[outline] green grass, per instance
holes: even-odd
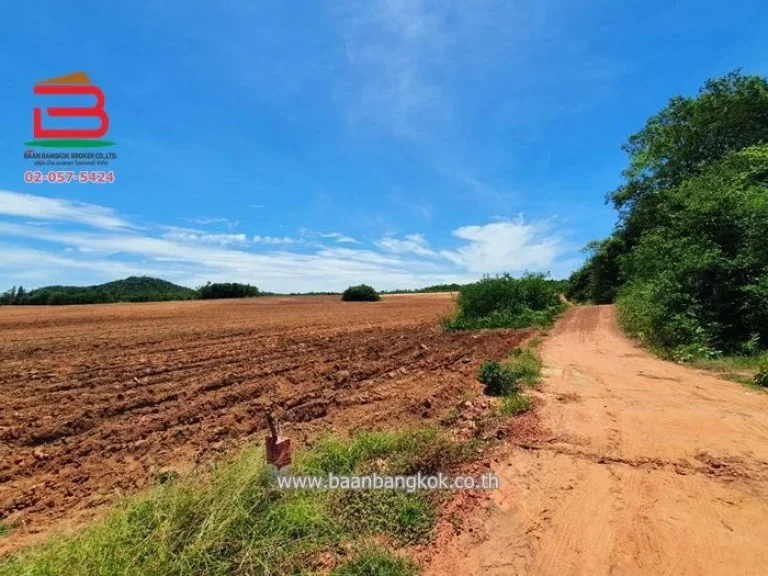
[[[500,409],[501,414],[507,416],[515,416],[528,411],[531,407],[530,398],[523,393],[517,392],[518,393],[511,394],[504,397],[501,404]]]
[[[7,535],[12,529],[12,527],[6,523],[1,520],[0,521],[0,538],[1,538]]]
[[[761,363],[765,362],[765,356],[757,355],[742,356],[723,356],[711,359],[700,359],[692,361],[691,364],[695,367],[718,372],[755,372],[760,369]]]
[[[537,351],[540,340],[536,339],[526,347],[516,347],[510,357],[504,364],[506,372],[517,382],[529,387],[533,387],[539,382],[543,365]],[[531,407],[531,402],[529,397],[518,388],[516,391],[508,394],[503,398],[500,408],[501,414],[507,416],[515,416],[528,411]]]
[[[758,384],[758,374],[768,372],[768,355],[742,355],[722,356],[714,358],[695,359],[687,363],[696,368],[712,371],[722,378],[743,384],[751,388],[760,389],[766,388]]]
[[[279,490],[265,467],[263,450],[253,447],[245,449],[236,459],[214,466],[211,472],[195,474],[152,489],[139,496],[123,500],[105,519],[73,535],[57,537],[40,546],[28,549],[0,564],[0,576],[150,574],[264,575],[313,572],[320,569],[324,553],[329,552],[341,562],[378,534],[400,544],[422,542],[429,538],[435,522],[435,509],[441,497],[437,492],[353,491],[317,491]],[[348,440],[327,438],[297,456],[293,474],[364,473],[375,470],[389,474],[431,473],[439,469],[444,471],[470,455],[470,450],[433,430],[365,433]],[[387,558],[385,553],[364,551],[337,573],[413,574],[410,563]],[[363,566],[369,572],[349,572],[357,566]]]
[[[530,398],[521,391],[522,386],[534,387],[540,379],[542,368],[542,363],[536,351],[539,341],[537,340],[526,347],[516,347],[508,359],[502,363],[494,362],[487,362],[482,365],[477,378],[486,385],[485,394],[497,396],[503,396],[499,410],[502,415],[509,416],[514,416],[528,411],[531,406]]]
[[[528,386],[534,386],[540,379],[542,368],[542,363],[536,351],[538,344],[538,340],[527,347],[516,347],[513,352],[510,358],[505,362],[505,366],[509,373],[518,381]]]
[[[333,572],[333,576],[413,576],[418,574],[418,568],[412,561],[394,556],[391,552],[378,548],[369,548],[362,551],[355,557],[339,567]]]
[[[441,319],[441,323],[444,329],[449,331],[460,330],[499,329],[505,328],[510,329],[520,329],[535,326],[550,327],[565,308],[564,303],[539,311],[527,310],[517,313],[495,312],[485,316],[476,318],[464,316],[460,314],[454,317],[446,317]]]

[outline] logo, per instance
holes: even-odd
[[[102,139],[107,133],[110,124],[109,117],[105,108],[105,97],[103,91],[93,83],[84,71],[48,79],[35,84],[33,89],[34,95],[42,97],[54,97],[69,105],[40,107],[36,105],[33,110],[33,140],[25,142],[25,146],[64,148],[85,148],[114,146],[114,142]],[[75,98],[86,102],[91,101],[91,106],[71,106]],[[72,120],[68,127],[62,127],[68,123],[54,120],[64,118]]]

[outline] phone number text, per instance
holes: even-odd
[[[110,184],[115,182],[115,178],[114,171],[49,171],[45,172],[41,171],[24,171],[24,182],[30,184],[41,184],[45,183],[58,184],[78,183],[81,184]]]

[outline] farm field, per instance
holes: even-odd
[[[474,376],[482,360],[501,359],[526,335],[526,331],[443,332],[437,319],[454,307],[450,294],[387,296],[379,303],[343,303],[335,296],[55,307],[4,307],[0,309],[0,518],[19,527],[0,541],[0,555],[15,549],[35,533],[44,533],[51,527],[79,523],[119,496],[141,490],[166,470],[184,471],[234,449],[248,439],[261,439],[266,410],[275,410],[285,424],[285,432],[300,444],[329,431],[342,432],[438,421],[461,401],[482,391]]]

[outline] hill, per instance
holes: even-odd
[[[139,302],[195,299],[199,297],[198,291],[156,278],[136,276],[103,284],[83,287],[73,286],[52,286],[44,287],[27,292],[21,287],[18,290],[14,289],[0,296],[0,304],[37,305],[87,304],[96,303],[129,302]]]

